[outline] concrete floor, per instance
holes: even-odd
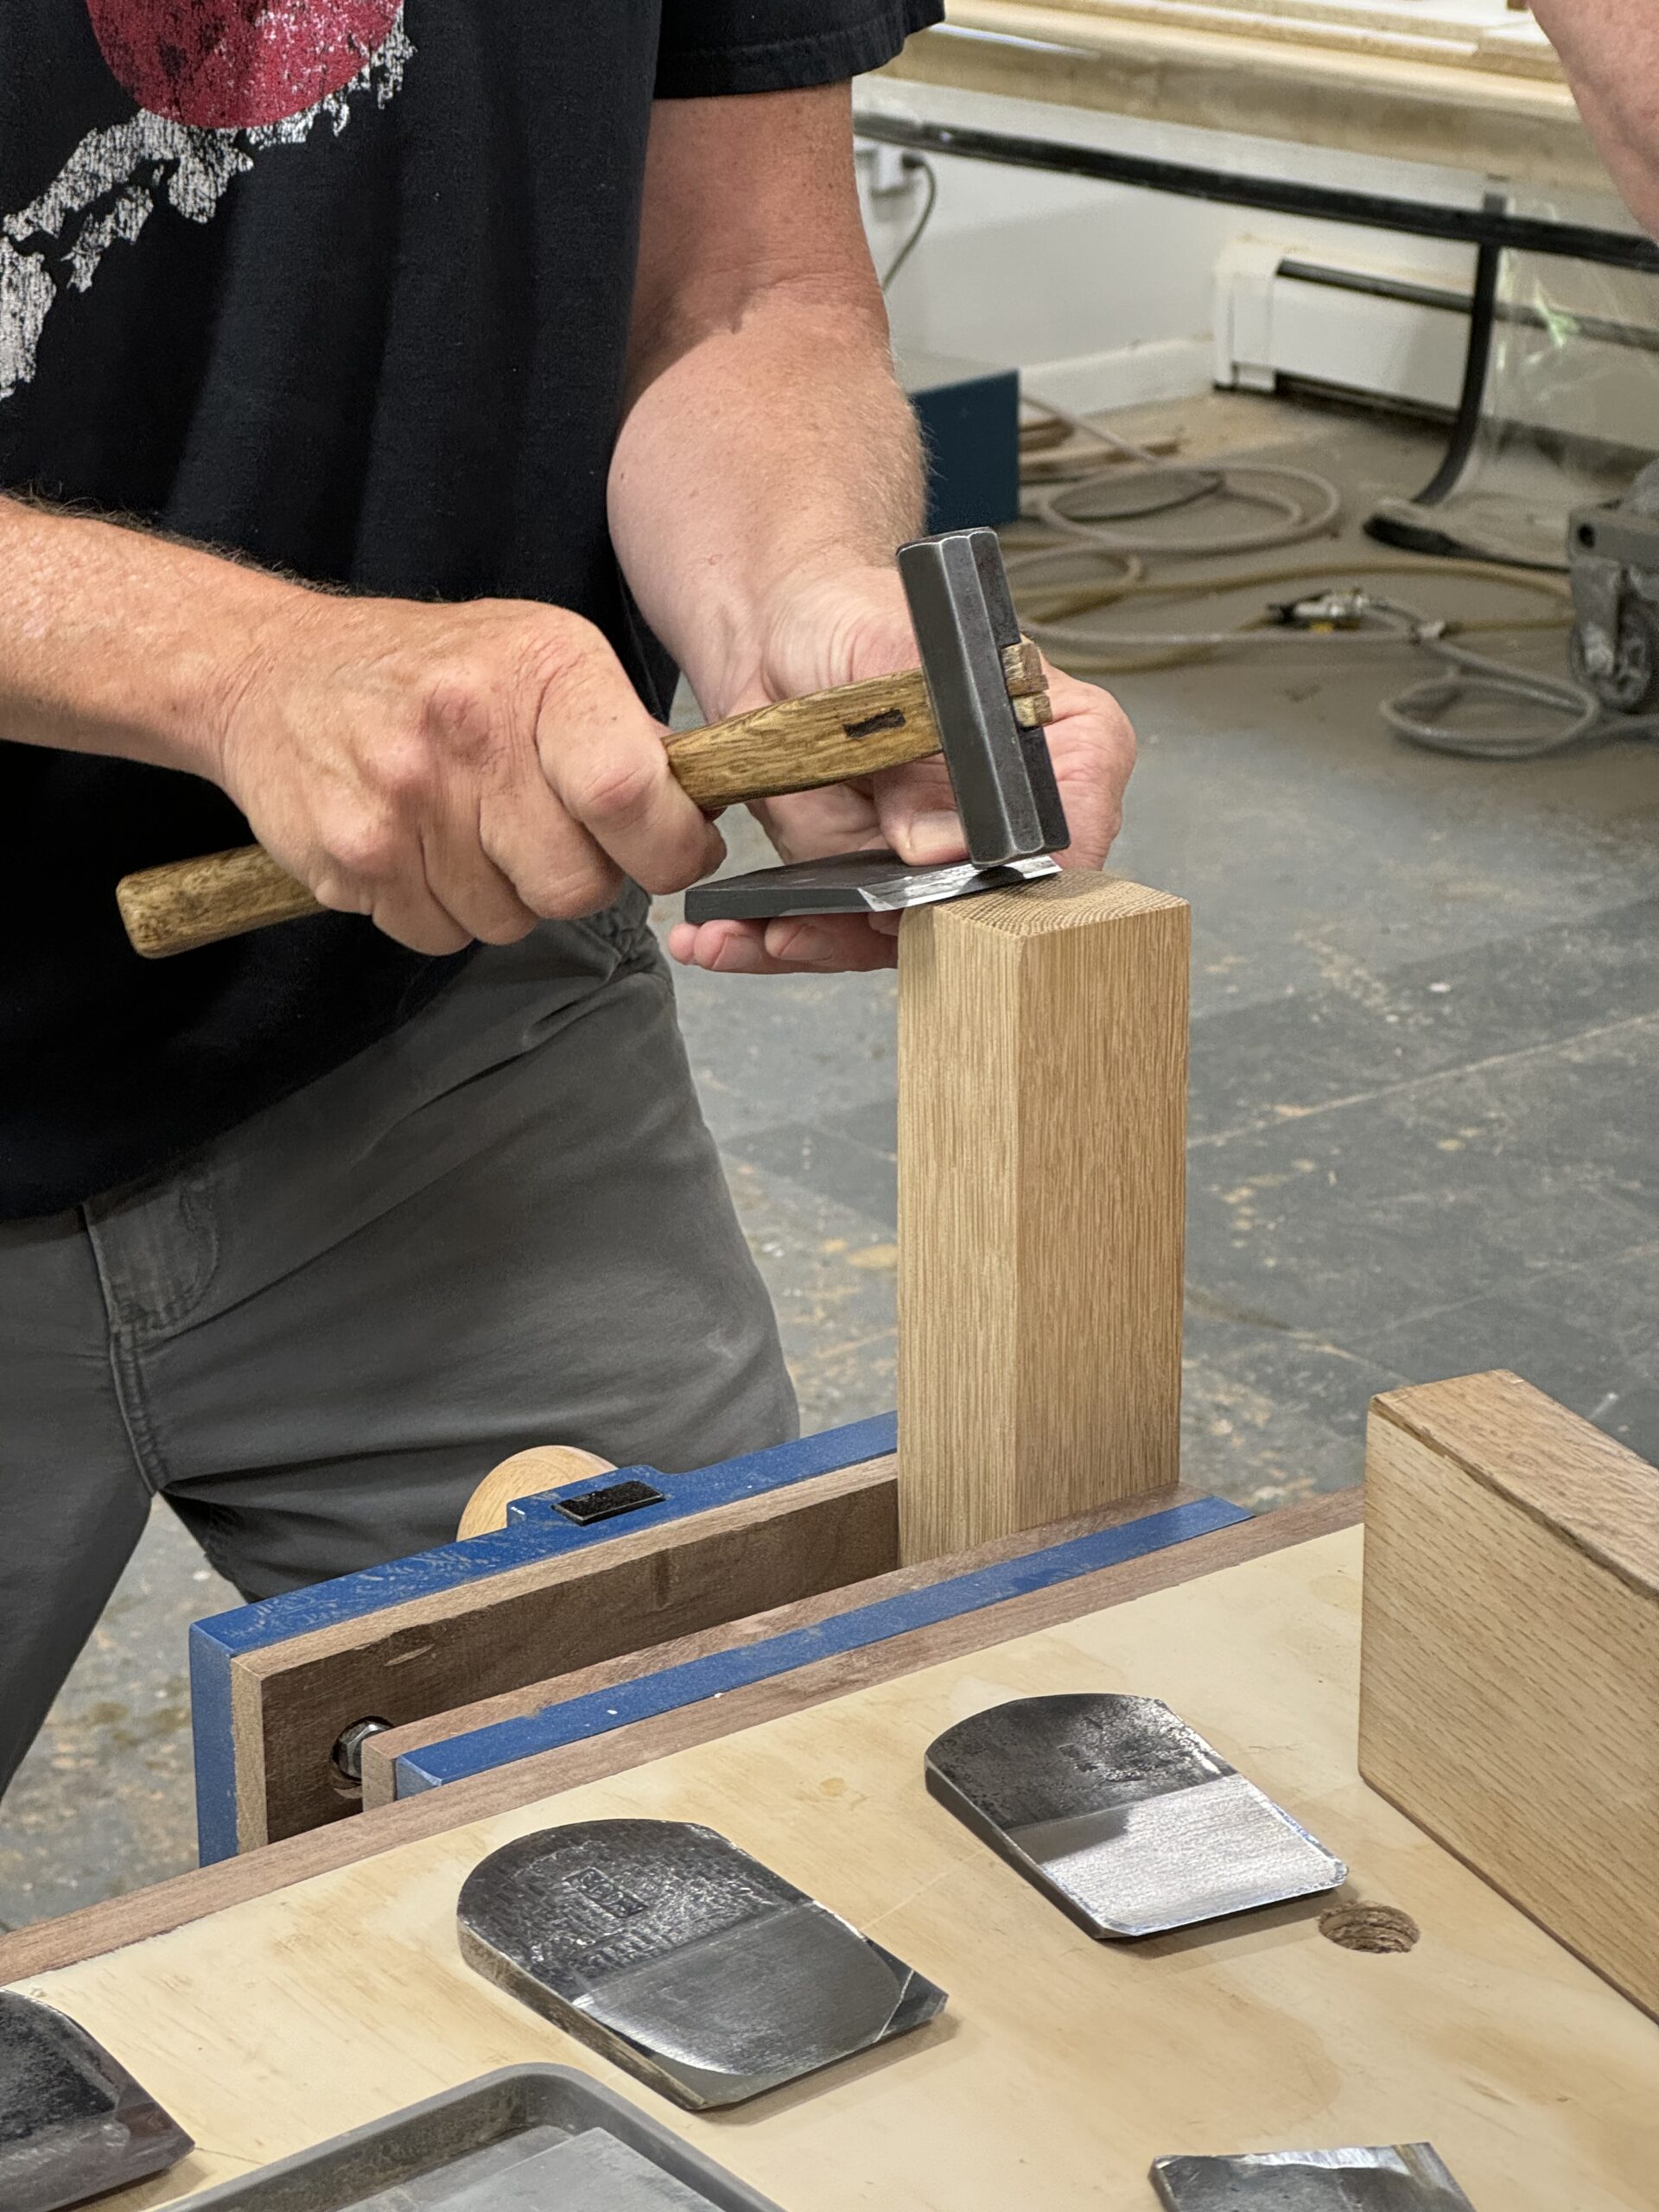
[[[1196,917],[1185,1471],[1187,1481],[1263,1508],[1357,1478],[1365,1402],[1379,1388],[1494,1364],[1512,1366],[1649,1456],[1659,1458],[1659,1179],[1653,1165],[1659,1048],[1659,752],[1638,743],[1522,766],[1452,760],[1402,747],[1381,726],[1376,702],[1416,672],[1404,650],[1344,641],[1122,679],[1143,751],[1116,868],[1191,898]],[[766,982],[692,976],[681,988],[691,1055],[745,1223],[776,1300],[810,1428],[887,1408],[893,1402],[893,988],[891,977]],[[0,1815],[0,1921],[21,1923],[157,1878],[193,1862],[183,1632],[189,1619],[232,1601],[162,1512]],[[1339,478],[1354,513],[1427,475],[1433,435],[1255,401],[1214,398],[1140,416],[1138,428],[1179,427],[1189,452],[1267,446]],[[1434,611],[1495,610],[1493,588],[1421,578],[1393,588]],[[1537,666],[1560,666],[1559,637],[1516,645]]]

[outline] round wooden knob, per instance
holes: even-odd
[[[524,1450],[501,1462],[486,1475],[473,1492],[461,1518],[457,1534],[461,1540],[505,1528],[511,1503],[588,1477],[614,1472],[614,1463],[579,1447],[551,1446]]]

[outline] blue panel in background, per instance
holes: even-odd
[[[727,1694],[735,1689],[1141,1556],[1253,1518],[1248,1511],[1223,1499],[1208,1497],[833,1616],[823,1621],[672,1667],[404,1753],[395,1763],[396,1794],[402,1798]]]
[[[1011,522],[1020,513],[1019,382],[1017,371],[939,357],[910,354],[899,363],[900,378],[916,414],[928,461],[927,531],[931,533]]]

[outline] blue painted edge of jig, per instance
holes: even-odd
[[[572,1552],[875,1459],[896,1450],[897,1418],[890,1413],[737,1457],[686,1474],[665,1474],[643,1465],[582,1479],[511,1507],[508,1527],[234,1609],[194,1624],[188,1640],[200,1861],[205,1865],[234,1855],[238,1848],[231,1704],[232,1662],[242,1655],[541,1560]],[[662,1503],[583,1527],[556,1512],[557,1501],[624,1480],[640,1479],[665,1493]]]
[[[1250,1519],[1249,1511],[1218,1497],[1205,1497],[865,1605],[773,1637],[715,1653],[405,1752],[394,1762],[396,1794],[400,1798],[437,1788],[544,1751],[562,1748],[812,1664],[1142,1556]]]

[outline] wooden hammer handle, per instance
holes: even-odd
[[[324,911],[306,886],[289,874],[260,845],[254,844],[154,868],[123,878],[117,886],[117,901],[130,944],[145,958],[161,958],[276,924]]]
[[[939,750],[940,740],[919,669],[766,706],[709,727],[672,735],[665,740],[671,771],[689,796],[707,812],[760,798],[825,786],[918,760]],[[308,889],[257,845],[154,868],[126,877],[118,885],[117,901],[131,944],[145,958],[166,957],[276,923],[324,911]],[[1036,649],[1022,643],[1004,655],[1009,688],[1022,721],[1040,721],[1047,715]]]

